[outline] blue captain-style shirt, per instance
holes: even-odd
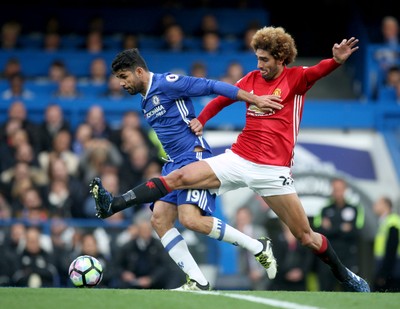
[[[149,124],[155,131],[169,159],[174,160],[186,152],[192,152],[196,146],[200,146],[211,152],[210,146],[202,136],[196,136],[191,130],[188,125],[191,120],[196,117],[193,103],[190,97],[206,96],[214,94],[223,95],[235,100],[239,89],[235,86],[231,85],[214,80],[189,76],[185,76],[168,73],[159,74],[151,72],[149,87],[146,94],[142,100],[141,107],[145,118]]]

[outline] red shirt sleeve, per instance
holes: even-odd
[[[213,117],[225,107],[230,105],[236,101],[223,96],[218,96],[212,100],[204,107],[200,113],[197,118],[203,126],[204,126],[207,121]]]
[[[312,84],[316,82],[318,80],[327,75],[333,71],[341,65],[332,58],[329,59],[325,59],[321,61],[317,64],[306,69],[305,73],[305,77],[308,83]]]

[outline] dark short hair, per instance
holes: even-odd
[[[128,49],[118,53],[112,62],[111,66],[112,70],[112,73],[115,73],[119,71],[130,70],[132,71],[138,67],[140,67],[147,71],[148,71],[148,68],[146,63],[144,59],[140,54],[138,49],[136,48],[131,48],[133,49]]]

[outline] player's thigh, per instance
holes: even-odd
[[[301,237],[305,233],[310,233],[310,229],[311,229],[308,218],[306,214],[297,193],[291,194],[279,195],[263,197],[264,200],[280,219],[282,221],[288,226],[291,231],[297,238]]]
[[[198,161],[189,164],[173,172],[165,177],[164,178],[171,187],[175,189],[196,188],[209,189],[214,188],[218,188],[221,183],[208,163],[204,161]]]

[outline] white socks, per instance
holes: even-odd
[[[196,280],[200,285],[206,285],[208,282],[191,254],[187,245],[185,241],[182,236],[176,228],[172,228],[161,238],[161,242],[166,250],[170,256],[181,269],[188,275],[190,279]]]
[[[213,220],[213,227],[208,237],[216,239],[222,241],[228,242],[246,249],[253,253],[255,255],[261,252],[263,248],[263,246],[261,242],[243,233],[229,225],[219,219],[214,217]]]

